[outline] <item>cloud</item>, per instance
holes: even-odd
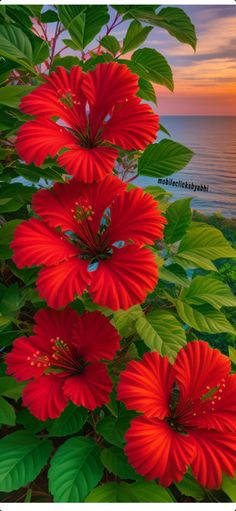
[[[213,9],[209,10],[203,14],[205,14],[205,20],[202,24],[200,33],[198,35],[198,40],[196,56],[197,58],[199,57],[212,55],[212,57],[216,56],[225,56],[236,47],[236,15],[222,18],[211,18],[210,13]],[[186,46],[173,46],[168,51],[168,55],[173,57],[183,57],[191,55],[191,49]]]

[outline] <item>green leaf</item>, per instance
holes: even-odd
[[[37,433],[41,431],[49,428],[51,423],[51,419],[49,419],[45,421],[41,421],[32,415],[30,413],[27,408],[23,408],[17,412],[17,423],[23,425],[25,429],[29,430],[31,434],[33,433]]]
[[[173,261],[178,264],[184,269],[188,270],[189,269],[198,267],[203,269],[205,270],[217,272],[218,271],[215,265],[209,260],[200,256],[200,255],[191,254],[191,257],[189,254],[185,255],[184,253],[183,257],[178,255],[173,257]]]
[[[152,83],[151,83],[143,78],[139,78],[139,90],[137,94],[137,95],[143,99],[148,100],[146,101],[151,101],[156,104],[156,94],[153,86]]]
[[[184,199],[180,199],[172,203],[168,208],[166,212],[167,225],[165,226],[164,233],[164,238],[167,243],[174,243],[182,238],[189,226],[191,221],[192,215],[190,206],[191,198],[186,198]]]
[[[31,16],[36,17],[36,19],[40,19],[41,12],[43,5],[27,5],[26,7],[29,12]]]
[[[162,266],[159,267],[159,279],[163,280],[170,283],[178,285],[184,287],[188,287],[189,285],[189,281],[187,277],[185,271],[179,266],[174,264],[166,267]]]
[[[87,419],[88,413],[86,409],[82,407],[75,406],[73,403],[69,403],[69,404],[60,416],[59,418],[53,421],[51,426],[49,429],[50,436],[67,436],[72,435],[80,431]]]
[[[231,291],[227,284],[218,279],[211,276],[196,276],[192,281],[189,287],[181,293],[181,299],[185,301],[190,304],[196,305],[200,305],[206,302],[208,303],[217,309],[221,309],[222,306],[231,307],[236,307],[236,298]]]
[[[145,192],[149,193],[153,196],[155,200],[160,201],[158,200],[169,199],[172,195],[172,194],[159,186],[148,186],[144,188]]]
[[[0,331],[0,345],[3,347],[9,346],[11,345],[13,340],[18,336],[19,338],[19,331],[13,329],[10,319],[6,322],[9,324],[1,326]]]
[[[181,493],[182,494],[187,496],[192,497],[198,501],[199,501],[203,500],[205,495],[203,490],[201,486],[199,484],[193,477],[190,473],[186,473],[180,483],[175,483],[176,486]]]
[[[102,450],[101,455],[101,460],[105,468],[110,472],[117,476],[121,479],[130,479],[137,480],[141,478],[129,464],[128,460],[123,451],[123,450],[116,447],[107,448]]]
[[[87,6],[85,10],[76,16],[69,24],[67,28],[71,36],[73,41],[76,45],[78,50],[83,50],[94,38],[100,31],[103,26],[109,21],[108,9],[106,5],[90,5],[92,6]]]
[[[0,121],[0,130],[2,131],[6,131],[12,129],[14,126],[14,121],[11,115],[8,114],[7,109],[1,108],[0,113],[1,118]],[[0,67],[1,65],[1,59],[0,61]]]
[[[144,481],[146,482],[137,482],[132,485],[132,490],[139,502],[161,502],[165,503],[170,502],[174,502],[174,498],[173,498],[168,490],[159,485],[154,482],[150,482]]]
[[[109,53],[103,53],[103,54],[93,57],[92,57],[86,61],[83,65],[83,70],[86,72],[95,68],[97,64],[107,62],[111,62],[113,59],[112,55]]]
[[[0,207],[0,214],[3,213],[16,211],[18,210],[27,203],[30,203],[32,198],[32,194],[35,193],[36,189],[32,187],[28,186],[24,186],[23,184],[19,183],[0,183],[0,188],[1,198],[7,198],[12,199],[8,203]]]
[[[119,416],[115,417],[110,415],[105,417],[97,424],[96,429],[99,434],[101,434],[106,441],[118,447],[123,447],[125,443],[124,436],[129,427],[131,419],[137,414],[130,411],[123,410],[125,411],[120,412]]]
[[[155,178],[160,177],[167,176],[179,171],[189,163],[192,157],[193,153],[191,150],[181,144],[167,139],[163,139],[159,143],[148,145],[138,162],[138,170],[140,174]]]
[[[8,425],[10,426],[14,426],[16,422],[16,415],[14,410],[12,406],[2,397],[0,397],[0,424]]]
[[[179,316],[184,323],[195,329],[200,332],[216,333],[227,332],[235,335],[236,332],[223,313],[214,309],[210,306],[206,305],[194,308],[178,299],[174,301]]]
[[[65,182],[65,175],[62,169],[52,164],[52,167],[48,164],[43,164],[40,168],[36,168],[33,164],[27,165],[17,163],[17,164],[14,170],[18,173],[17,174],[34,183],[38,183],[41,178],[58,182]]]
[[[135,323],[138,318],[139,317],[143,315],[142,309],[141,309],[140,305],[136,305],[127,310],[119,310],[115,312],[114,313],[112,322],[122,337],[128,337],[133,333],[135,332]]]
[[[177,319],[171,314],[168,311],[159,309],[152,312],[138,319],[136,323],[136,328],[138,333],[141,338],[150,349],[154,351],[157,351],[163,356],[167,355],[171,362],[175,359],[178,352],[186,343],[186,339],[184,331]]]
[[[21,220],[10,220],[10,221],[3,225],[3,226],[0,230],[0,244],[1,248],[0,255],[0,260],[3,259],[7,259],[12,256],[12,252],[9,246],[9,245],[13,239],[14,232],[16,227],[23,221]]]
[[[236,349],[231,346],[228,346],[229,357],[230,359],[233,363],[234,364],[236,365]]]
[[[173,36],[180,42],[188,44],[195,50],[197,41],[196,35],[195,28],[187,14],[181,9],[177,7],[165,7],[160,10],[157,15],[153,15],[145,17],[145,21],[154,25],[154,26],[158,26],[167,30],[171,36]]]
[[[30,41],[22,30],[14,25],[0,25],[0,55],[9,59],[19,64],[29,70],[35,74],[32,64],[32,49]]]
[[[225,493],[231,500],[231,501],[235,503],[236,501],[236,478],[232,478],[224,474],[223,473],[222,485],[222,489]]]
[[[160,129],[159,127],[160,131],[161,131],[170,137],[171,137],[170,133],[164,125],[160,123]]]
[[[66,38],[64,39],[63,40],[64,45],[65,45],[72,49],[76,51],[78,48],[78,44],[71,39]]]
[[[136,48],[142,44],[146,39],[152,29],[152,27],[147,27],[149,26],[143,27],[142,24],[138,21],[134,20],[129,26],[124,39],[123,44],[122,54],[124,54]]]
[[[6,397],[16,400],[16,401],[21,397],[22,391],[25,387],[25,383],[18,383],[13,377],[9,376],[2,376],[4,377],[0,377],[0,394]],[[16,332],[15,335],[16,337]]]
[[[79,58],[75,56],[63,56],[65,57],[56,56],[53,61],[53,63],[51,67],[52,70],[55,70],[57,66],[62,66],[69,70],[70,70],[72,66],[77,65],[81,65],[81,62]]]
[[[44,23],[50,23],[58,21],[58,16],[57,12],[51,9],[48,9],[48,10],[40,15],[41,21]]]
[[[114,5],[113,7],[119,14],[123,14],[125,15],[123,19],[129,19],[135,17],[139,18],[138,17],[142,15],[146,14],[154,13],[156,9],[159,6],[153,5]]]
[[[49,489],[54,497],[54,502],[83,502],[88,493],[94,488],[101,479],[103,474],[103,467],[100,458],[100,450],[98,446],[92,438],[84,437],[73,437],[60,446],[51,460],[51,466],[49,470]]]
[[[131,58],[130,64],[131,68],[141,77],[145,79],[165,86],[172,91],[174,86],[173,83],[172,71],[165,57],[158,52],[154,49],[150,48],[143,48],[135,51]]]
[[[49,52],[50,50],[48,42],[43,40],[42,39],[38,37],[34,37],[33,42],[32,40],[33,58],[33,65],[37,65],[40,64],[46,60],[49,56]]]
[[[69,25],[74,18],[79,14],[86,11],[86,6],[80,5],[60,5],[56,8],[58,8],[58,12],[60,21],[61,21],[67,29]]]
[[[215,260],[219,258],[227,258],[236,257],[236,252],[231,246],[220,231],[214,227],[207,225],[196,226],[194,223],[182,240],[179,247],[177,255],[188,260],[193,260],[192,257],[198,257],[205,258],[211,260]]]
[[[120,49],[120,45],[118,40],[114,36],[110,35],[105,35],[100,41],[100,45],[109,51],[115,56],[118,52]]]
[[[48,440],[43,440],[41,441],[36,437],[25,431],[18,431],[4,437],[0,441],[0,491],[7,492],[11,492],[23,486],[25,486],[31,481],[35,479],[47,462],[52,446]]]
[[[0,90],[0,104],[11,107],[12,108],[17,108],[19,107],[19,103],[22,97],[30,93],[35,87],[28,86],[24,85],[23,86],[19,85],[9,85],[6,87],[1,87]]]
[[[96,503],[103,502],[124,502],[141,502],[145,503],[156,502],[174,502],[170,494],[167,490],[153,482],[139,482],[131,484],[126,483],[110,482],[102,485],[94,489],[89,495],[86,499],[86,502],[92,502]]]
[[[24,30],[32,27],[32,22],[30,19],[30,13],[28,10],[27,6],[13,5],[8,5],[7,8],[7,13],[11,18],[13,20],[19,25],[20,24]]]
[[[2,288],[1,309],[1,313],[7,315],[11,315],[17,311],[20,307],[22,305],[21,300],[19,289],[17,283],[15,283],[8,287]]]
[[[3,316],[1,312],[0,313],[0,327],[3,327],[9,325],[11,321],[10,318],[6,317]]]

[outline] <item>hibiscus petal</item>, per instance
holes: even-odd
[[[192,409],[192,415],[190,419],[191,427],[210,429],[214,429],[220,432],[228,432],[226,431],[236,432],[236,375],[230,375],[221,381],[217,391],[206,400],[201,400],[200,403],[196,403]]]
[[[37,285],[39,291],[40,297],[46,300],[49,306],[56,309],[58,308],[65,307],[69,302],[73,301],[76,295],[81,296],[83,292],[86,288],[90,281],[90,275],[87,271],[87,263],[77,258],[73,258],[60,264],[51,268],[47,268],[40,270]]]
[[[51,374],[49,375],[45,375],[29,383],[23,391],[23,405],[27,407],[33,415],[43,422],[49,418],[52,419],[58,418],[67,405],[68,399],[63,393],[64,378]]]
[[[91,273],[92,282],[90,288],[90,293],[95,303],[115,310],[120,309],[127,309],[135,304],[142,303],[148,293],[152,292],[157,282],[157,268],[154,254],[149,250],[140,248],[133,245],[118,249],[114,247],[112,257],[104,261],[100,261],[97,270]]]
[[[112,388],[112,383],[105,365],[99,362],[95,362],[85,367],[84,371],[79,375],[73,376],[66,379],[64,386],[64,392],[69,399],[77,406],[83,406],[89,410],[93,410],[97,407],[109,402],[109,398]]]
[[[149,144],[154,142],[159,128],[158,117],[153,111],[149,105],[140,103],[138,97],[116,106],[112,113],[110,118],[105,125],[102,135],[103,139],[126,150],[132,150],[137,149],[142,150]]]
[[[11,246],[13,253],[13,259],[19,268],[22,268],[26,266],[39,265],[45,264],[49,266],[57,264],[60,262],[78,254],[78,249],[64,237],[65,236],[52,229],[42,222],[32,217],[29,221],[24,221],[16,228]]]
[[[202,430],[189,432],[189,435],[196,444],[196,453],[194,459],[191,464],[193,474],[202,486],[210,488],[218,488],[221,486],[222,478],[222,473],[225,473],[233,478],[236,467],[236,454],[235,433],[219,433],[215,431]]]
[[[126,241],[132,240],[134,243],[143,244],[153,244],[155,240],[163,238],[163,231],[166,220],[161,214],[157,207],[157,202],[148,194],[143,192],[142,188],[136,188],[118,196],[111,206],[111,222],[107,232],[110,242],[113,243],[119,240]]]
[[[130,71],[126,65],[113,62],[98,64],[94,70],[87,72],[83,80],[82,89],[84,94],[87,98],[89,102],[93,106],[90,110],[90,123],[94,134],[100,126],[102,121],[113,106],[130,98],[136,94],[139,88],[138,83],[138,77]]]
[[[75,96],[76,101],[80,103],[85,101],[82,91],[81,87],[83,74],[81,66],[74,65],[76,66],[72,66],[71,70],[67,71],[64,67],[60,66],[48,76],[46,75],[44,77],[50,87],[60,96],[67,93],[72,93],[72,100]]]
[[[147,352],[141,361],[133,361],[128,364],[126,368],[121,374],[120,380],[117,391],[117,398],[124,402],[128,409],[143,413],[148,417],[157,417],[161,420],[170,414],[169,404],[172,388],[174,381],[174,373],[172,367],[169,362],[167,357],[162,357],[156,352]]]
[[[98,183],[87,184],[79,182],[74,179],[70,180],[67,184],[56,183],[50,190],[41,190],[33,195],[33,210],[40,216],[52,227],[60,227],[62,231],[71,231],[78,234],[81,232],[81,224],[74,217],[76,210],[76,202],[82,205],[84,201],[89,205],[91,205],[94,215],[90,225],[97,234],[103,213],[111,204],[114,199],[126,189],[126,185],[119,179],[114,176],[108,176]]]
[[[159,483],[164,486],[169,486],[173,481],[178,482],[181,480],[193,458],[195,449],[190,436],[181,434],[173,430],[166,422],[155,419],[149,419],[145,417],[137,417],[131,421],[131,425],[125,437],[127,443],[125,447],[125,452],[128,458],[129,463],[134,467],[136,471],[148,480],[159,479]]]
[[[72,115],[71,113],[71,109],[60,101],[54,90],[46,84],[42,84],[29,94],[23,97],[21,101],[20,106],[21,111],[26,114],[33,115],[41,117],[39,118],[45,117],[49,119],[54,116],[59,118],[70,124],[71,119]]]
[[[45,74],[44,79],[48,82],[41,85],[29,94],[23,97],[20,104],[20,109],[26,114],[49,118],[54,116],[58,117],[64,121],[70,126],[78,129],[79,127],[84,128],[86,124],[85,107],[85,102],[86,100],[81,90],[82,70],[80,66],[73,66],[68,74],[66,69],[62,67],[59,67],[47,77]],[[70,100],[71,106],[66,105],[64,101],[67,96]]]
[[[38,377],[44,372],[45,368],[43,365],[37,366],[37,363],[34,363],[34,356],[37,352],[41,352],[42,347],[39,339],[34,336],[29,337],[22,337],[18,338],[14,341],[12,350],[6,356],[5,361],[7,365],[7,374],[14,376],[17,381],[25,381],[30,379]],[[45,354],[45,351],[42,353]]]
[[[67,307],[66,309],[59,311],[48,309],[41,309],[35,314],[34,318],[35,324],[33,327],[33,331],[37,336],[48,344],[50,339],[58,337],[62,340],[69,343],[71,342],[73,329],[78,317],[77,313],[71,308]]]
[[[32,200],[32,206],[35,213],[41,217],[51,227],[59,227],[63,231],[71,231],[75,233],[77,232],[78,223],[74,217],[74,211],[75,203],[79,196],[80,196],[83,189],[83,185],[72,179],[69,183],[63,184],[56,183],[50,190],[43,189],[34,194]]]
[[[174,369],[176,373],[176,379],[180,389],[182,402],[189,398],[193,400],[201,397],[206,394],[220,383],[221,379],[226,377],[230,370],[230,360],[218,350],[210,347],[207,342],[201,341],[192,341],[179,351],[174,365]]]
[[[107,318],[97,311],[92,312],[86,312],[81,316],[76,315],[76,321],[74,322],[73,333],[73,342],[78,348],[79,352],[83,359],[87,361],[108,360],[112,360],[116,352],[120,346],[120,337],[115,329],[108,320]]]
[[[65,152],[58,157],[58,163],[61,167],[65,168],[68,173],[74,176],[77,180],[86,182],[87,183],[91,183],[94,181],[99,181],[105,178],[107,174],[111,174],[112,173],[115,161],[119,152],[112,148],[100,146],[87,149],[75,145],[73,148]]]
[[[16,143],[16,148],[20,157],[28,164],[33,162],[36,166],[40,166],[48,156],[54,157],[61,149],[73,146],[76,142],[76,138],[68,131],[54,122],[48,119],[38,118],[38,119],[26,122],[18,131]]]

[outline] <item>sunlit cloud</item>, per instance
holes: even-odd
[[[232,16],[210,20],[205,18],[209,16],[212,9],[207,12],[204,12],[205,23],[204,21],[201,26],[201,31],[198,36],[198,40],[196,56],[211,55],[213,56],[218,55],[227,54],[227,52],[234,49],[236,55],[236,15]],[[186,46],[173,46],[168,51],[168,56],[187,56],[192,54],[191,49]]]

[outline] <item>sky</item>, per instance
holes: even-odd
[[[179,5],[190,17],[196,28],[198,40],[196,54],[189,45],[180,43],[163,29],[155,27],[143,45],[147,47],[155,48],[166,57],[173,71],[175,88],[173,94],[161,86],[155,86],[157,92],[158,110],[161,115],[236,115],[236,6],[225,5],[221,6],[183,6]],[[117,31],[117,37],[123,35],[122,24]]]
[[[154,48],[165,56],[172,69],[175,87],[173,93],[163,86],[155,85],[157,94],[158,112],[162,115],[197,115],[220,116],[236,116],[236,3],[235,6],[227,5],[218,6],[214,5],[179,5],[190,17],[195,26],[198,40],[196,52],[188,45],[179,42],[161,28],[155,26],[142,46]],[[117,27],[111,34],[115,35],[122,42],[130,22],[126,21]],[[68,48],[63,54],[80,54]],[[110,14],[114,17],[115,11],[110,8]],[[50,28],[55,28],[53,23]],[[131,57],[127,55],[123,58]]]

